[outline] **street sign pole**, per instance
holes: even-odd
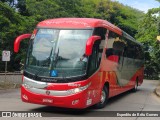
[[[6,78],[7,68],[7,61],[5,61],[5,80],[6,82]]]
[[[5,63],[5,82],[6,80],[7,68],[7,61],[10,61],[10,51],[8,51],[4,50],[3,52],[2,50],[2,61],[6,62]]]

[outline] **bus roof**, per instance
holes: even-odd
[[[83,29],[99,27],[104,27],[112,31],[117,33],[118,34],[122,35],[122,30],[114,25],[105,20],[92,18],[57,18],[55,19],[51,19],[45,20],[39,23],[38,23],[37,27],[55,28],[76,28]]]

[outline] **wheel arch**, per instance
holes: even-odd
[[[103,86],[102,85],[102,90],[104,86],[107,88],[108,92],[108,97],[109,95],[109,91],[110,93],[109,88],[109,82],[107,81],[106,80]]]

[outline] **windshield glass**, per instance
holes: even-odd
[[[30,44],[28,52],[25,70],[31,73],[39,76],[52,77],[72,77],[84,75],[86,72],[87,63],[87,59],[84,55],[86,43],[87,40],[91,35],[92,30],[88,30],[88,29],[84,30],[78,29],[79,30],[73,29],[75,30],[69,29],[70,30],[50,29],[38,29],[38,30],[35,37],[34,38],[30,40]]]

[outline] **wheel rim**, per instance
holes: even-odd
[[[101,103],[104,103],[106,98],[106,94],[104,90],[103,89],[101,96]]]

